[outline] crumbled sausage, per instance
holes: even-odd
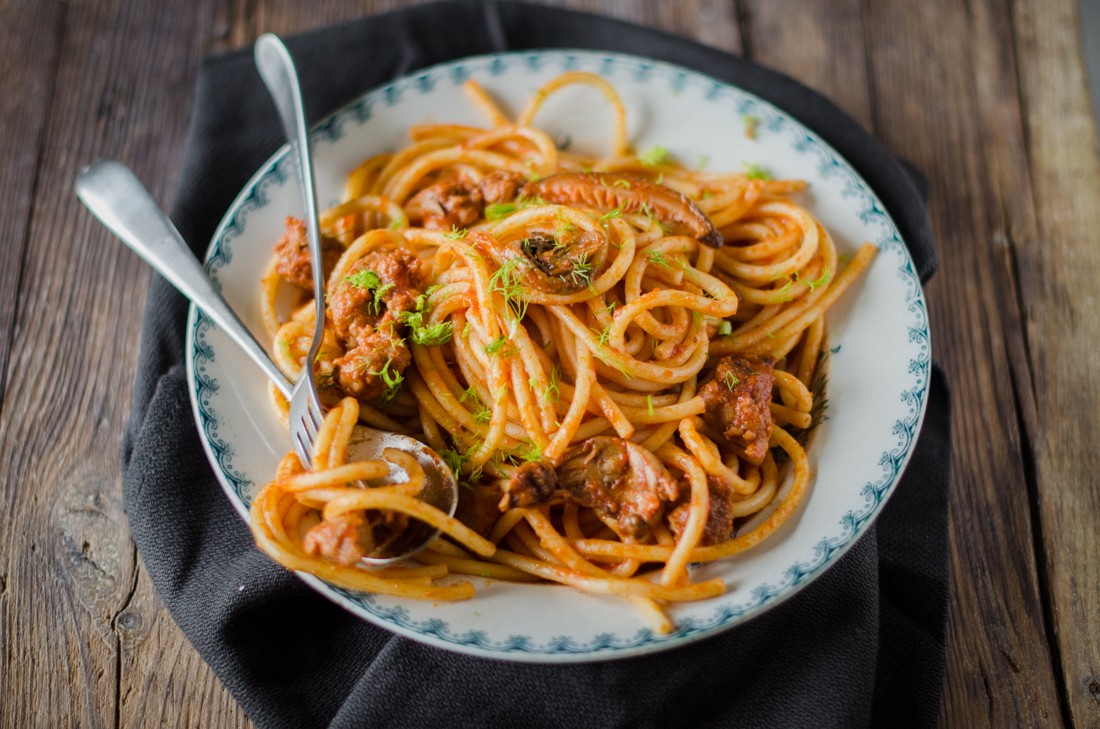
[[[405,210],[412,223],[428,229],[439,230],[450,230],[454,228],[466,228],[477,222],[482,216],[484,200],[481,190],[478,186],[471,186],[460,180],[435,183],[419,191],[405,204]]]
[[[304,221],[288,216],[286,220],[286,231],[276,245],[276,271],[285,281],[310,291],[314,290],[311,261],[307,235]],[[338,240],[322,234],[321,240],[322,268],[326,282],[344,250]]]
[[[510,202],[516,198],[520,188],[525,182],[524,176],[516,172],[505,170],[497,170],[481,180],[479,187],[485,204],[490,204]]]
[[[361,400],[369,400],[383,395],[389,387],[385,381],[387,376],[392,379],[406,369],[411,362],[411,355],[403,340],[394,333],[393,327],[384,326],[368,331],[360,330],[358,337],[359,344],[334,361],[334,381],[345,394]]]
[[[709,512],[699,544],[705,546],[718,544],[729,540],[732,536],[734,519],[732,509],[735,493],[731,485],[713,476],[708,476]],[[669,524],[677,539],[682,535],[690,515],[690,504],[687,499],[690,495],[690,486],[684,485],[680,491],[686,499],[669,512]]]
[[[474,484],[468,487],[459,488],[459,496],[455,514],[455,518],[483,536],[488,536],[491,530],[501,515],[501,511],[497,508],[501,498],[500,489],[493,484]]]
[[[308,530],[303,539],[303,547],[307,553],[320,555],[343,564],[354,564],[371,553],[375,548],[373,532],[360,513],[350,512],[333,518],[324,520]]]
[[[360,344],[361,333],[368,334],[385,319],[397,319],[400,313],[414,309],[416,296],[421,292],[421,261],[416,255],[406,249],[370,251],[354,263],[342,281],[334,282],[329,286],[328,309],[338,338],[345,344]],[[371,273],[378,277],[378,286],[372,289],[363,276]]]
[[[733,445],[741,450],[746,460],[758,466],[764,461],[773,427],[770,406],[774,381],[774,360],[768,357],[730,356],[720,360],[711,379],[698,391],[706,406],[702,419]]]
[[[385,380],[392,380],[409,366],[411,355],[400,333],[400,314],[414,309],[421,284],[421,261],[411,252],[404,249],[370,251],[353,264],[342,281],[331,282],[328,297],[328,312],[340,343],[345,349],[345,354],[334,361],[333,380],[344,393],[362,400],[369,400],[383,395],[390,387]]]

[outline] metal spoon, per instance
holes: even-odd
[[[168,217],[133,173],[121,161],[105,160],[91,165],[80,174],[75,183],[76,194],[89,210],[125,244],[204,312],[247,353],[288,399],[293,387],[223,298]],[[419,498],[449,515],[454,515],[458,496],[454,475],[435,451],[409,436],[357,426],[349,445],[349,458],[356,460],[381,460],[384,448],[395,448],[414,454],[425,473],[425,484]],[[384,554],[364,559],[368,564],[387,564],[419,552],[439,532],[421,521],[411,520],[402,536],[389,544]]]

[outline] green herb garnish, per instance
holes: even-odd
[[[521,281],[520,271],[516,271],[522,262],[519,256],[510,259],[494,272],[490,279],[490,290],[501,294],[504,298],[507,306],[516,320],[523,320],[529,303],[522,298],[525,294],[526,290]]]
[[[610,219],[620,217],[622,213],[622,206],[619,206],[599,217],[599,222],[604,222]]]
[[[485,207],[485,216],[488,220],[495,221],[502,219],[517,211],[517,205],[513,203],[494,203]]]
[[[637,157],[643,165],[653,167],[665,163],[670,158],[670,153],[668,149],[662,146],[654,145],[643,152]]]
[[[390,367],[393,358],[389,358],[380,371],[374,372],[369,372],[370,375],[377,376],[381,378],[386,387],[381,396],[382,402],[388,404],[394,400],[405,379],[401,373],[396,370],[391,370]]]
[[[484,347],[485,352],[491,355],[506,355],[510,352],[505,352],[504,349],[508,342],[508,339],[503,333]]]
[[[651,263],[665,267],[667,270],[672,268],[665,257],[664,252],[660,250],[650,250],[646,256],[646,260]]]
[[[760,119],[755,116],[747,114],[742,115],[742,119],[744,126],[744,133],[746,138],[751,139],[755,139]]]
[[[575,287],[593,287],[593,282],[594,264],[590,259],[589,254],[583,253],[570,259],[570,277]]]
[[[760,165],[756,163],[743,163],[743,166],[746,172],[746,176],[750,179],[763,180],[768,180],[772,179],[770,173]]]

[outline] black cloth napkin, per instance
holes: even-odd
[[[132,414],[123,448],[125,506],[136,542],[154,584],[175,620],[253,720],[263,727],[368,726],[699,726],[930,726],[936,721],[942,676],[947,589],[946,530],[950,414],[946,382],[936,368],[924,428],[906,475],[875,525],[842,559],[796,596],[749,623],[690,646],[633,659],[581,665],[532,665],[467,657],[406,640],[360,620],[321,597],[257,550],[245,525],[224,498],[199,443],[188,400],[183,351],[186,302],[164,280],[154,276],[149,292]],[[387,80],[431,64],[487,52],[556,47],[603,49],[655,57],[699,70],[760,95],[797,117],[837,148],[875,188],[898,224],[925,280],[937,263],[921,194],[896,160],[828,100],[779,74],[699,44],[611,20],[511,2],[440,2],[369,18],[291,38],[312,119]],[[221,216],[253,172],[284,140],[248,50],[206,59],[201,68],[180,187],[172,217],[197,254],[206,247]]]

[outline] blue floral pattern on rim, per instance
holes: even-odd
[[[550,67],[565,71],[586,68],[606,76],[628,73],[634,81],[663,81],[673,95],[681,92],[689,84],[703,84],[706,100],[732,102],[735,114],[756,116],[761,127],[775,133],[792,132],[794,150],[816,156],[822,178],[834,178],[842,187],[842,196],[859,200],[861,222],[878,228],[876,243],[880,250],[898,250],[902,263],[896,274],[905,286],[905,299],[912,318],[907,324],[909,340],[918,345],[919,354],[908,362],[911,385],[900,394],[907,414],[891,428],[897,443],[879,457],[880,476],[862,486],[863,507],[849,511],[840,519],[839,532],[818,541],[812,559],[791,564],[777,583],[757,585],[745,603],[719,605],[709,618],[683,617],[674,632],[663,636],[644,628],[627,637],[602,632],[587,642],[562,634],[541,643],[524,634],[493,641],[483,630],[456,631],[442,619],[415,620],[403,606],[383,606],[376,596],[335,587],[307,575],[303,578],[338,601],[374,616],[382,623],[414,637],[430,638],[459,650],[489,653],[506,657],[510,654],[589,656],[602,653],[604,657],[651,645],[671,646],[711,633],[759,612],[790,595],[829,566],[852,545],[877,514],[897,482],[916,440],[927,399],[931,364],[928,316],[918,276],[897,228],[878,199],[847,162],[817,136],[767,102],[744,91],[689,70],[645,58],[579,51],[514,52],[443,64],[397,80],[370,93],[326,118],[312,132],[315,141],[336,141],[344,135],[346,122],[365,123],[379,106],[394,107],[406,93],[427,94],[440,83],[459,85],[479,71],[497,77],[519,63],[532,70]],[[191,320],[191,387],[201,430],[223,484],[236,500],[235,507],[245,515],[253,483],[233,465],[233,449],[219,434],[219,419],[209,397],[219,386],[205,367],[216,355],[204,338],[212,323],[194,308]],[[267,188],[288,182],[289,159],[284,148],[262,169],[217,232],[206,258],[206,268],[216,282],[219,270],[232,260],[232,243],[243,233],[249,213],[268,204]]]

